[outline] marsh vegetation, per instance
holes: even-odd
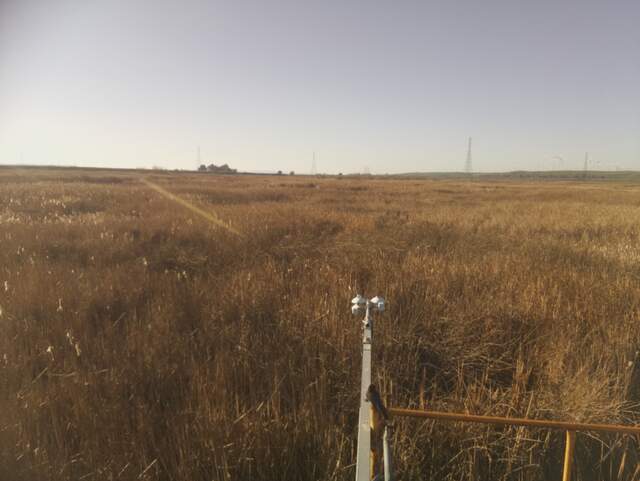
[[[1,169],[0,184],[0,480],[353,480],[360,363],[360,325],[350,314],[349,301],[356,293],[385,295],[389,308],[376,325],[375,381],[389,405],[489,414],[597,422],[639,423],[640,389],[636,353],[640,348],[640,185],[626,183],[544,182],[225,176],[151,173],[150,181],[213,214],[242,234],[238,235],[202,218],[144,185],[135,172]],[[401,480],[542,480],[560,477],[564,434],[539,430],[398,420],[394,443]],[[636,438],[585,433],[578,438],[574,480],[638,479]]]

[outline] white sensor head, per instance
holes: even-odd
[[[367,301],[364,297],[359,294],[351,300],[352,304],[360,307],[364,307],[366,305]]]
[[[352,304],[352,314],[357,314],[362,311],[363,311],[368,301],[364,297],[359,294],[354,298],[353,298],[351,302]]]
[[[377,311],[382,312],[385,310],[385,299],[379,296],[376,296],[370,301],[377,310]]]

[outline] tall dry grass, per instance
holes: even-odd
[[[390,405],[565,420],[638,423],[640,366],[635,361],[639,349],[640,186],[623,184],[474,182],[185,175],[154,175],[151,181],[215,214],[243,233],[242,238],[209,223],[143,185],[131,173],[30,170],[1,170],[0,183],[0,480],[284,480],[353,479],[360,364],[360,326],[349,314],[349,299],[356,293],[386,295],[390,310],[376,324],[374,379]],[[396,420],[395,452],[401,480],[544,480],[560,477],[563,434],[538,430]],[[576,480],[638,480],[636,438],[585,433],[577,435]]]

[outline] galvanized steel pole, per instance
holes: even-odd
[[[371,314],[372,310],[383,311],[385,307],[385,302],[383,298],[377,296],[370,300],[358,295],[352,301],[352,313],[356,314],[364,310],[365,316],[363,320],[361,389],[358,428],[358,438],[356,464],[356,481],[370,481],[375,476],[371,450],[372,446],[372,421],[371,410],[373,406],[367,395],[371,383],[372,373],[372,359],[373,319]]]
[[[369,306],[367,301],[365,318],[363,322],[362,359],[361,390],[358,429],[358,436],[356,468],[356,481],[370,481],[372,475],[370,467],[371,429],[370,402],[366,398],[366,394],[368,389],[371,384],[371,353],[373,330],[373,324],[370,314]]]

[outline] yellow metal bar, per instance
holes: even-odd
[[[442,420],[466,422],[502,425],[513,425],[565,430],[566,431],[587,431],[610,432],[633,434],[640,434],[640,426],[632,426],[605,424],[578,423],[548,420],[541,420],[521,418],[514,418],[487,416],[458,413],[431,411],[415,410],[399,408],[388,408],[387,411],[392,416],[400,416],[424,418],[438,420]]]
[[[562,481],[571,481],[571,473],[573,460],[573,456],[575,443],[575,438],[576,432],[569,429],[566,433],[566,438],[565,453],[563,469],[563,474]]]

